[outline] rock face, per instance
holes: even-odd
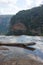
[[[27,29],[25,25],[22,23],[17,23],[12,26],[12,30],[13,32],[19,34],[17,35],[21,34],[25,34]]]
[[[24,24],[20,23],[13,25],[13,28],[11,29],[16,30],[22,30],[26,31],[26,26]]]

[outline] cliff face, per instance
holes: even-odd
[[[14,24],[12,28],[14,30],[24,30],[25,31],[26,30],[26,26],[25,25],[21,23],[16,23],[18,24]]]
[[[33,8],[29,10],[24,10],[19,12],[11,18],[10,25],[9,33],[7,34],[12,35],[17,35],[21,34],[24,35],[22,34],[29,35],[43,35],[43,4],[42,6]]]

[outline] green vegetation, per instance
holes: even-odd
[[[43,35],[43,5],[38,7],[37,7],[27,10],[20,11],[15,15],[11,18],[9,31],[8,34],[9,35],[17,35],[17,33],[20,34],[20,33],[23,34],[23,33],[20,32],[20,29],[18,33],[18,30],[16,33],[15,31],[13,28],[13,27],[15,24],[22,23],[26,26],[27,29],[25,33],[24,34],[27,35],[40,35],[38,36]],[[12,30],[13,29],[13,32]]]

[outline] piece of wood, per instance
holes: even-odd
[[[32,51],[36,49],[31,47],[26,47],[29,46],[37,44],[33,42],[29,43],[25,44],[27,43],[23,44],[25,43],[11,43],[13,44],[9,43],[4,44],[6,43],[0,43],[0,46],[14,46],[12,47],[16,46],[14,47],[20,47],[25,49],[32,50]]]
[[[2,45],[7,46],[26,46],[35,45],[37,43],[31,42],[29,43],[0,43],[0,46],[4,46]]]

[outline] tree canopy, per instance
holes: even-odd
[[[43,35],[43,5],[38,7],[34,7],[34,8],[27,10],[20,11],[16,15],[13,15],[13,17],[11,18],[11,20],[10,20],[10,28],[9,29],[8,35],[17,35],[18,34],[19,35],[21,33],[22,35],[25,34],[25,35]],[[26,32],[24,31],[25,33],[22,33],[20,32],[20,29],[19,32],[16,30],[13,29],[13,26],[15,26],[15,24],[21,23],[25,25],[26,28],[27,29]],[[12,29],[13,29],[13,30]],[[16,32],[15,31],[16,31]]]

